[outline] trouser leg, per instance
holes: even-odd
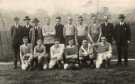
[[[98,56],[96,62],[96,67],[97,69],[100,68],[103,61],[102,56],[102,54],[98,54]]]
[[[123,48],[123,51],[124,61],[126,65],[128,62],[128,46],[126,44]]]
[[[122,50],[121,46],[122,48],[122,46],[118,44],[117,43],[117,47],[118,59],[118,63],[121,63],[122,59],[121,61],[122,56],[121,58],[122,53],[121,55]]]
[[[49,65],[49,69],[55,68],[54,67],[56,64],[57,60],[50,60]]]

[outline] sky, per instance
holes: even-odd
[[[120,13],[126,11],[124,10],[128,10],[135,9],[135,0],[0,0],[0,9],[8,10],[12,10],[16,11],[17,10],[22,11],[20,10],[25,11],[29,13],[35,13],[38,9],[42,9],[46,11],[50,14],[53,14],[57,12],[64,12],[81,13],[86,13],[95,12],[97,9],[97,3],[98,5],[97,1],[99,1],[100,5],[99,3],[99,8],[106,7],[110,7],[108,8],[112,11],[110,12],[118,13],[118,12]]]

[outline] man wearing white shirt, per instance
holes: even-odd
[[[59,64],[61,68],[63,63],[63,58],[64,48],[65,48],[64,44],[60,44],[60,41],[58,40],[56,40],[54,45],[50,48],[50,56],[51,54],[49,65],[49,69],[55,68],[54,67],[57,63],[59,67]]]

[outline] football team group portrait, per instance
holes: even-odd
[[[88,65],[88,67],[94,67],[98,69],[102,67],[100,66],[104,63],[105,67],[109,67],[112,56],[113,56],[112,52],[112,47],[114,40],[117,47],[118,54],[117,56],[118,60],[117,64],[119,65],[124,64],[126,67],[128,64],[128,44],[130,43],[131,39],[131,32],[129,24],[125,22],[125,17],[122,13],[118,16],[119,22],[114,27],[114,24],[108,21],[109,17],[104,15],[102,24],[99,24],[98,21],[96,14],[91,15],[91,23],[89,24],[85,24],[82,16],[78,16],[77,19],[77,24],[73,24],[73,18],[71,17],[67,17],[67,24],[62,24],[61,22],[62,18],[59,16],[56,17],[56,23],[54,27],[51,24],[50,18],[46,16],[45,25],[41,27],[39,24],[40,21],[36,18],[35,17],[32,21],[32,26],[30,22],[31,20],[29,16],[27,16],[23,19],[26,23],[24,26],[20,25],[19,22],[20,19],[17,17],[14,18],[15,23],[16,24],[11,27],[11,36],[15,55],[14,59],[14,67],[16,70],[17,66],[17,61],[20,61],[22,71],[23,70],[27,70],[36,68],[43,69],[52,69],[56,66],[59,68],[67,69],[71,67],[75,67],[78,68],[84,65]],[[124,58],[124,63],[122,63],[122,58]]]
[[[11,1],[4,0],[0,0],[0,84],[121,84],[135,84],[135,79],[134,81],[135,75],[134,73],[135,69],[135,39],[134,35],[135,29],[135,1],[131,0],[81,0],[60,0],[56,1],[52,0],[29,0],[19,1],[15,0]]]

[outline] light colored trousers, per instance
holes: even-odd
[[[57,63],[57,62],[62,60],[63,59],[61,55],[56,55],[58,56],[54,56],[53,59],[52,57],[49,63],[49,69],[55,68],[54,67]]]
[[[102,53],[98,53],[96,61],[96,68],[100,68],[100,67],[103,62],[103,60],[106,60],[111,59],[112,55],[110,52],[106,52]]]

